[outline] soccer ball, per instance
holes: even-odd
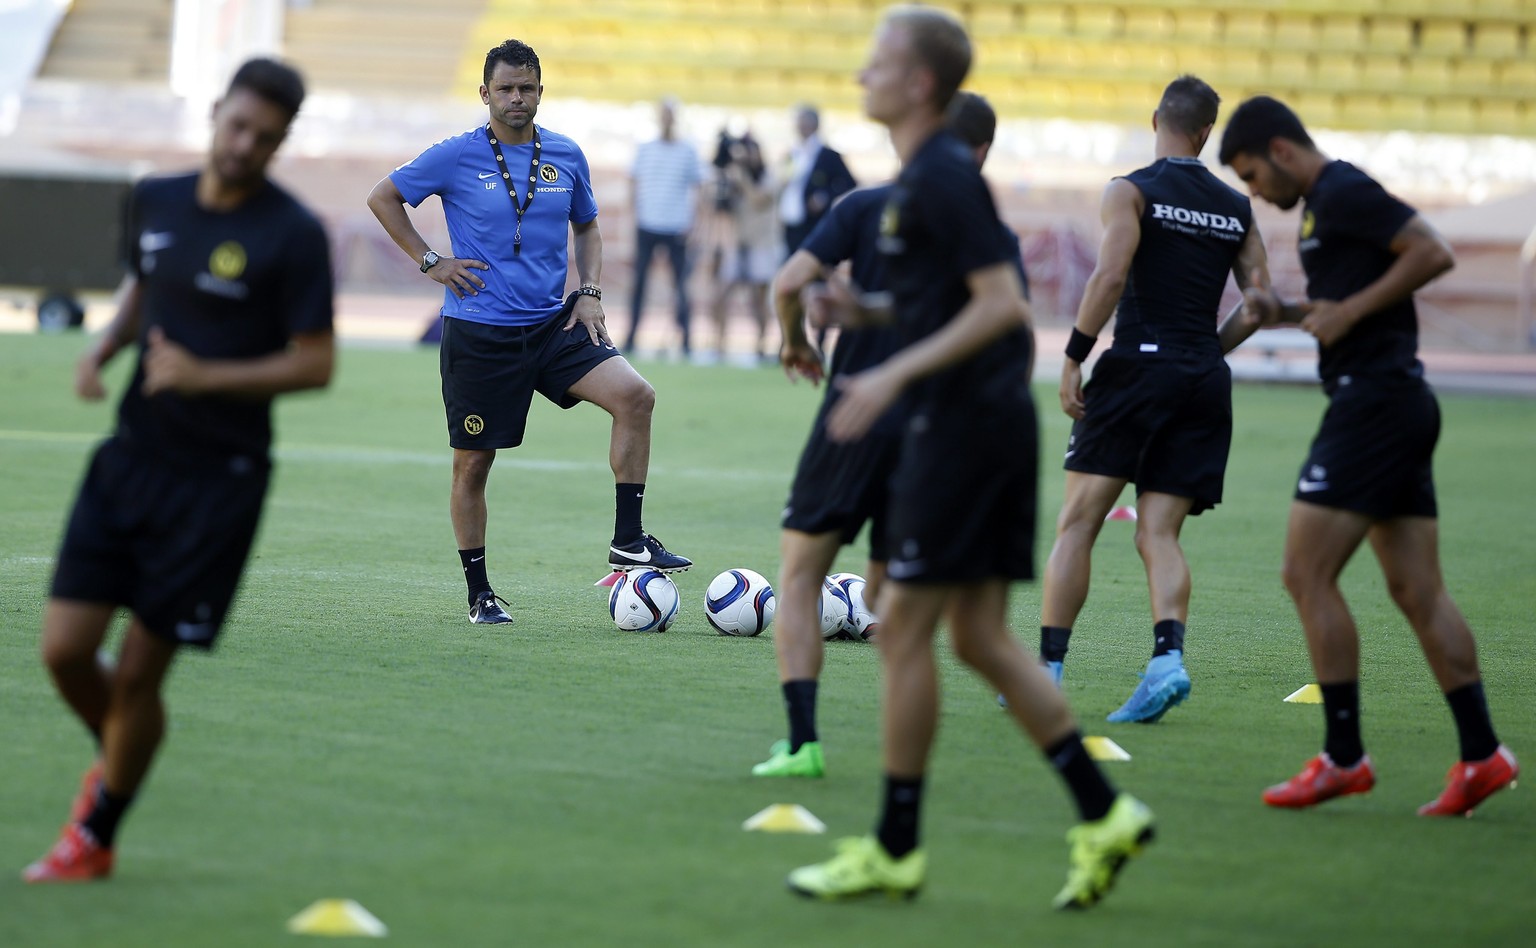
[[[680,595],[673,581],[663,573],[653,569],[638,569],[624,573],[612,587],[609,596],[609,611],[617,627],[622,631],[665,632],[677,617],[680,606]]]
[[[866,582],[864,578],[852,573],[839,573],[829,577],[829,581],[834,582],[842,589],[849,602],[848,619],[844,631],[852,638],[867,641],[873,640],[879,630],[879,620],[873,613],[865,599]]]
[[[850,610],[851,606],[847,592],[837,581],[835,577],[829,576],[824,579],[819,606],[819,618],[822,637],[828,641],[847,636],[851,621]]]
[[[748,569],[732,569],[721,573],[713,579],[706,590],[705,615],[710,624],[722,635],[747,637],[756,636],[771,625],[775,609],[775,597],[770,584],[761,574]]]

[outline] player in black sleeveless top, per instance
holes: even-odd
[[[952,14],[912,4],[886,11],[861,77],[867,115],[887,126],[903,168],[882,214],[879,248],[885,257],[889,298],[883,303],[856,296],[846,283],[831,280],[825,295],[812,301],[812,315],[845,325],[870,318],[893,318],[903,347],[876,367],[838,381],[842,392],[826,423],[834,440],[857,441],[901,397],[909,407],[899,461],[890,483],[888,580],[879,602],[885,804],[874,834],[844,843],[831,861],[794,870],[787,882],[796,893],[832,900],[877,891],[910,897],[923,886],[926,864],[918,830],[925,771],[937,726],[938,676],[933,647],[938,623],[946,620],[954,652],[1007,698],[1009,711],[1062,775],[1085,821],[1071,832],[1073,865],[1055,904],[1062,908],[1091,906],[1107,891],[1120,867],[1152,836],[1152,814],[1139,800],[1115,792],[1086,750],[1064,697],[1006,628],[1009,585],[1031,575],[1038,453],[1028,373],[1032,349],[1029,311],[990,192],[965,144],[943,128],[945,109],[970,68],[970,41]]]
[[[1253,270],[1266,271],[1265,251],[1247,198],[1216,178],[1197,158],[1215,125],[1219,97],[1208,84],[1191,75],[1169,83],[1153,116],[1157,161],[1109,184],[1100,210],[1105,227],[1097,265],[1087,284],[1063,367],[1060,395],[1063,410],[1075,420],[1065,457],[1065,496],[1045,577],[1041,615],[1041,659],[1059,683],[1071,631],[1088,594],[1092,547],[1109,512],[1129,481],[1137,491],[1136,547],[1145,565],[1153,612],[1153,653],[1140,685],[1109,721],[1153,723],[1188,696],[1191,683],[1182,660],[1190,594],[1190,573],[1178,538],[1185,519],[1220,502],[1232,430],[1231,377],[1223,356],[1255,329],[1239,310],[1218,329],[1217,309],[1230,272],[1245,287]],[[1090,383],[1082,385],[1082,364],[1097,334],[1115,316],[1114,344],[1096,362]]]
[[[277,394],[327,385],[333,368],[332,285],[328,241],[318,220],[264,174],[305,96],[301,77],[285,64],[259,58],[241,66],[214,112],[212,144],[200,173],[142,181],[134,190],[125,230],[129,274],[116,317],[77,366],[76,389],[83,398],[103,398],[100,369],[121,350],[138,345],[137,368],[120,404],[117,428],[93,458],[67,525],[44,617],[42,656],[61,695],[100,745],[57,846],[23,873],[28,882],[74,882],[110,876],[117,828],[156,755],[166,722],[160,689],[180,646],[211,647],[220,632],[256,533],[268,485],[271,400]],[[131,613],[114,668],[103,668],[96,657],[117,609]]]
[[[1363,172],[1319,152],[1294,112],[1276,99],[1260,96],[1245,102],[1233,113],[1223,137],[1221,156],[1257,195],[1285,210],[1305,201],[1298,239],[1309,299],[1286,306],[1264,285],[1246,294],[1253,310],[1297,322],[1319,342],[1319,370],[1330,403],[1298,480],[1287,531],[1283,575],[1302,622],[1323,701],[1326,726],[1324,748],[1295,778],[1264,791],[1264,802],[1277,807],[1307,807],[1338,796],[1369,791],[1375,782],[1373,766],[1363,748],[1359,723],[1359,636],[1337,579],[1362,542],[1369,539],[1395,603],[1408,620],[1454,716],[1460,744],[1460,762],[1452,766],[1442,795],[1419,809],[1420,815],[1467,815],[1491,794],[1513,783],[1519,771],[1515,757],[1497,738],[1490,720],[1473,633],[1445,587],[1439,561],[1437,511],[1431,461],[1440,430],[1440,408],[1419,364],[1413,292],[1455,265],[1451,249],[1423,218]]]

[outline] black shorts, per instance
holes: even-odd
[[[620,354],[612,345],[593,345],[586,327],[579,322],[569,330],[562,330],[569,311],[565,311],[540,324],[518,327],[500,326],[444,317],[439,366],[451,447],[484,451],[521,445],[534,390],[564,410],[575,406],[581,400],[567,395],[568,390],[601,363]]]
[[[802,453],[783,514],[782,527],[814,535],[837,531],[843,544],[852,543],[867,520],[870,524],[869,559],[880,563],[888,560],[887,529],[888,484],[900,451],[900,434],[873,431],[857,442],[831,442],[825,435],[825,417],[834,401],[822,408]]]
[[[1431,388],[1419,378],[1387,381],[1346,376],[1331,391],[1329,405],[1299,476],[1294,500],[1357,512],[1375,519],[1438,516],[1431,461],[1441,428],[1440,408]]]
[[[1038,433],[1033,401],[1024,399],[1007,405],[920,407],[910,417],[891,484],[891,509],[888,527],[890,550],[888,574],[894,581],[923,583],[968,583],[994,579],[1033,579],[1037,499]]]
[[[1086,417],[1074,423],[1063,467],[1069,471],[1127,479],[1136,485],[1138,497],[1148,491],[1191,499],[1193,516],[1220,503],[1232,434],[1231,377],[1229,366],[1219,355],[1166,349],[1148,353],[1108,350],[1100,357],[1084,390]]]
[[[115,437],[102,444],[94,455],[72,511],[58,557],[50,594],[58,599],[127,606],[154,635],[179,643],[206,648],[213,646],[238,587],[257,530],[270,477],[268,462],[244,459],[194,470],[142,454]]]

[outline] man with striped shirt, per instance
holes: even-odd
[[[640,145],[631,170],[632,201],[637,227],[632,302],[632,319],[624,348],[626,352],[634,352],[638,326],[642,318],[650,264],[657,249],[665,248],[673,276],[676,320],[681,336],[681,351],[686,357],[690,352],[690,305],[687,292],[687,242],[694,220],[697,191],[702,180],[699,156],[691,144],[678,138],[675,132],[677,103],[669,98],[659,105],[660,138]]]

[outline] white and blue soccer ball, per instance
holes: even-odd
[[[731,569],[717,575],[707,587],[705,599],[705,615],[712,627],[722,635],[745,637],[756,636],[771,625],[776,605],[774,593],[767,579],[751,569]]]
[[[674,583],[668,576],[654,569],[637,569],[624,573],[611,589],[609,597],[609,611],[617,627],[622,631],[665,632],[677,617],[680,606],[680,595]]]
[[[820,628],[823,639],[828,641],[848,636],[852,621],[850,600],[846,589],[837,581],[837,577],[846,574],[835,574],[824,579],[819,605],[819,618]]]
[[[833,574],[828,580],[840,587],[848,601],[848,617],[844,627],[845,633],[851,638],[866,641],[874,640],[879,628],[879,621],[872,611],[865,598],[866,580],[857,574],[846,572]]]

